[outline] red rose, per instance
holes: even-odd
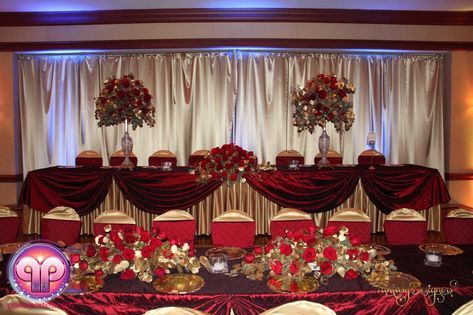
[[[155,274],[158,278],[161,278],[165,276],[166,274],[166,270],[163,268],[162,267],[158,267],[157,269],[156,267]]]
[[[104,247],[100,247],[99,252],[101,258],[104,262],[108,261],[108,248]]]
[[[290,245],[285,243],[282,243],[280,246],[280,253],[286,256],[288,256],[292,253],[292,249]]]
[[[167,236],[165,232],[161,231],[158,236],[161,240],[163,240],[167,239]]]
[[[119,264],[123,259],[121,255],[115,254],[112,259],[112,262],[116,264]]]
[[[172,258],[174,254],[168,249],[164,249],[162,253],[164,257],[170,259]]]
[[[299,290],[298,286],[296,282],[292,282],[290,286],[290,292],[298,292]]]
[[[323,231],[323,235],[324,237],[329,236],[331,236],[337,233],[337,228],[334,226],[330,226],[326,227]]]
[[[125,97],[126,93],[125,95],[125,92],[120,90],[120,91],[117,92],[117,97],[121,99]]]
[[[72,264],[78,263],[80,260],[80,254],[73,254],[70,256],[70,260]]]
[[[358,256],[359,252],[358,249],[354,248],[352,248],[347,250],[347,253],[350,259],[354,259]]]
[[[154,252],[154,250],[151,245],[148,245],[142,248],[141,252],[143,258],[148,258],[150,257],[152,252]]]
[[[342,98],[346,97],[347,95],[345,91],[343,90],[339,90],[338,95]]]
[[[325,84],[329,84],[330,82],[330,78],[329,77],[325,77],[324,76],[323,81]]]
[[[367,261],[369,260],[369,256],[368,252],[365,252],[365,251],[361,253],[359,257],[361,258],[359,259],[363,261]]]
[[[213,155],[217,155],[221,153],[220,148],[218,147],[216,147],[212,149],[211,150],[210,154]]]
[[[81,260],[79,263],[79,269],[83,271],[86,271],[88,268],[88,262],[85,260]]]
[[[147,102],[149,102],[152,98],[152,96],[148,94],[145,94],[144,96],[144,100]]]
[[[265,253],[270,253],[270,251],[274,249],[274,246],[271,244],[267,244],[264,249]]]
[[[293,260],[290,265],[290,268],[289,269],[291,274],[295,274],[299,271],[299,267],[297,261],[295,260]]]
[[[237,175],[238,174],[234,173],[233,174],[232,173],[230,177],[231,181],[236,181],[237,179]]]
[[[333,84],[330,84],[330,88],[333,90],[337,89],[338,87],[335,83],[331,83]]]
[[[332,264],[329,262],[322,262],[320,265],[320,270],[322,274],[329,275],[332,273],[333,269]]]
[[[88,257],[92,257],[95,256],[96,252],[96,248],[92,245],[89,245],[87,248],[86,254]]]
[[[261,255],[263,251],[261,247],[255,247],[254,250],[254,254],[257,255]]]
[[[281,290],[282,286],[282,283],[274,278],[270,278],[269,283],[272,286],[280,290]]]
[[[303,252],[302,257],[306,262],[313,262],[316,258],[316,252],[314,248],[310,247],[309,247]]]
[[[162,244],[161,240],[159,238],[155,238],[153,237],[150,242],[150,245],[153,250],[157,249],[156,248],[161,246]]]
[[[304,235],[302,238],[303,242],[310,246],[316,243],[316,240],[314,236],[312,235]]]
[[[249,253],[247,254],[246,254],[245,258],[245,262],[248,263],[253,263],[255,259],[255,255],[250,253]]]
[[[320,99],[325,99],[327,96],[327,92],[324,90],[320,90],[317,92]]]
[[[125,260],[129,260],[129,261],[133,259],[135,256],[135,251],[129,248],[125,248],[122,253],[123,257]]]
[[[101,278],[104,274],[104,273],[102,269],[97,269],[96,271],[95,269],[94,275],[96,279],[97,279]]]
[[[150,232],[148,231],[142,231],[141,234],[141,241],[145,242],[146,243],[150,241],[151,235],[150,237]]]
[[[176,239],[174,238],[170,240],[169,243],[171,246],[174,245],[178,245],[179,243],[180,242]]]
[[[130,81],[126,76],[124,79],[123,77],[122,83],[125,88],[128,88],[130,85]]]
[[[310,235],[314,235],[317,230],[318,227],[314,225],[312,225],[308,227],[308,231]]]
[[[281,274],[282,272],[283,265],[282,264],[280,261],[277,260],[275,261],[271,264],[271,269],[277,274]]]
[[[357,246],[361,245],[361,239],[359,237],[353,236],[351,237],[350,238],[351,243],[353,246]]]
[[[132,280],[136,278],[136,275],[134,271],[128,268],[122,272],[120,276],[120,279],[125,280]]]
[[[352,280],[358,278],[358,272],[352,269],[350,269],[346,271],[345,276],[344,278],[350,280]]]
[[[332,261],[335,261],[337,258],[337,253],[335,249],[331,246],[327,247],[323,250],[323,256],[328,259]]]
[[[129,243],[134,243],[136,240],[136,238],[133,233],[126,233],[124,236],[124,238],[125,242],[131,244]]]

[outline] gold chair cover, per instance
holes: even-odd
[[[283,208],[270,220],[273,221],[290,221],[305,220],[309,220],[311,219],[311,215],[301,210],[293,208]]]
[[[302,315],[337,315],[334,311],[326,306],[318,303],[303,300],[299,300],[301,301],[297,301],[284,304],[277,307],[272,308],[260,314],[261,315],[295,315],[293,314]]]
[[[360,209],[356,208],[344,208],[335,213],[329,220],[330,221],[341,222],[371,222],[369,216]]]
[[[465,209],[454,209],[448,213],[446,217],[449,218],[469,218],[473,219],[473,211]]]
[[[404,208],[400,208],[402,209],[397,209],[391,212],[386,218],[387,221],[426,221],[426,219],[417,211],[412,209]]]
[[[334,150],[328,150],[327,155],[327,157],[342,157],[342,155],[338,152]],[[321,154],[320,152],[316,154],[317,159],[318,158],[321,158]]]
[[[77,156],[77,157],[82,158],[99,158],[101,157],[98,152],[91,150],[87,150],[80,152]]]
[[[228,210],[222,214],[212,220],[212,222],[254,222],[254,219],[250,216],[244,212],[239,210]]]
[[[470,301],[463,305],[455,311],[452,315],[469,315],[473,314],[473,300]]]
[[[301,153],[296,150],[283,150],[277,154],[277,157],[303,157]]]
[[[361,152],[359,156],[385,156],[382,153],[377,151],[373,149],[369,149],[367,150],[366,150],[362,152]]]
[[[67,315],[67,313],[57,308],[52,307],[43,302],[41,303],[36,303],[29,300],[18,294],[10,294],[5,296],[0,299],[0,314],[5,315]]]
[[[193,309],[184,307],[164,307],[160,308],[147,311],[144,315],[209,315],[208,313]]]
[[[0,217],[18,217],[18,214],[10,209],[9,207],[0,206]]]
[[[176,157],[174,153],[168,150],[160,150],[155,152],[150,156],[155,157]]]
[[[107,210],[99,215],[94,221],[94,223],[103,223],[108,224],[106,223],[126,224],[136,224],[136,221],[132,217],[128,215],[123,212],[116,210]]]
[[[69,207],[60,206],[52,209],[46,214],[42,218],[48,219],[59,220],[76,221],[80,221],[80,217],[74,209]]]
[[[175,210],[170,210],[162,214],[155,217],[153,221],[177,221],[192,220],[194,219],[192,215],[186,211],[177,209]]]

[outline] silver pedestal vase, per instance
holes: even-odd
[[[124,155],[124,159],[121,165],[120,164],[120,169],[130,169],[130,170],[134,168],[134,165],[130,159],[131,154],[133,149],[133,141],[128,132],[128,120],[125,120],[125,133],[123,137],[121,139],[121,147]]]
[[[319,168],[326,167],[331,167],[330,161],[327,159],[327,155],[329,150],[330,144],[330,138],[327,133],[325,126],[319,139],[318,145],[321,157],[320,161],[316,164]]]

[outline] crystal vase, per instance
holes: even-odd
[[[128,169],[133,169],[134,165],[131,161],[130,158],[133,148],[133,142],[128,132],[128,122],[126,119],[125,124],[125,133],[123,137],[121,139],[121,147],[124,155],[124,159],[121,165],[120,166],[121,169],[125,168]]]
[[[324,167],[329,167],[331,166],[329,160],[327,159],[327,155],[329,150],[330,144],[330,138],[327,133],[325,127],[324,127],[321,135],[319,138],[318,145],[321,157],[321,158],[317,165],[319,168]]]

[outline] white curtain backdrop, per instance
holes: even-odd
[[[105,55],[22,55],[18,56],[19,86],[24,174],[31,170],[54,165],[74,165],[76,155],[83,150],[96,150],[103,156],[105,164],[113,152],[120,149],[119,144],[125,126],[98,128],[94,116],[94,97],[98,96],[104,80],[111,75],[120,76],[131,72],[150,89],[156,108],[156,124],[154,128],[146,126],[131,132],[139,165],[147,165],[147,159],[155,150],[166,149],[175,152],[179,165],[186,165],[189,155],[194,151],[233,142],[255,152],[260,162],[267,161],[274,163],[276,154],[285,149],[299,150],[305,157],[306,164],[312,164],[314,156],[318,153],[317,142],[321,131],[298,134],[292,123],[291,91],[318,73],[330,73],[346,77],[357,89],[353,97],[355,120],[354,127],[340,138],[330,123],[328,130],[332,149],[341,151],[347,164],[356,163],[358,154],[366,149],[366,136],[371,129],[377,133],[377,149],[383,153],[389,163],[411,163],[435,168],[444,173],[443,109],[445,100],[445,68],[443,55],[358,54],[230,51],[218,52],[205,52]]]

